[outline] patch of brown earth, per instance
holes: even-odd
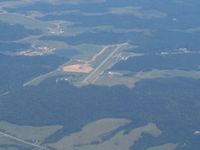
[[[88,64],[76,64],[72,65],[68,65],[63,67],[62,70],[62,71],[67,72],[82,73],[89,73],[94,69]]]

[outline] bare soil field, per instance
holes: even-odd
[[[63,67],[62,70],[62,71],[67,72],[83,73],[89,73],[94,69],[88,64],[76,64],[72,65],[68,65]]]

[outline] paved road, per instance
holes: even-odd
[[[47,148],[40,145],[29,142],[22,139],[16,137],[8,134],[0,131],[1,138],[2,137],[7,137],[8,138],[16,141],[30,146],[36,148],[40,149],[41,150],[49,150]]]

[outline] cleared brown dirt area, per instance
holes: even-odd
[[[72,65],[68,65],[63,67],[62,70],[62,71],[67,72],[83,73],[89,73],[94,69],[88,64],[76,64]]]

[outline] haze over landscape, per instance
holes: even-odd
[[[200,146],[200,36],[200,0],[161,0],[67,0],[0,0],[0,150],[199,150]]]

